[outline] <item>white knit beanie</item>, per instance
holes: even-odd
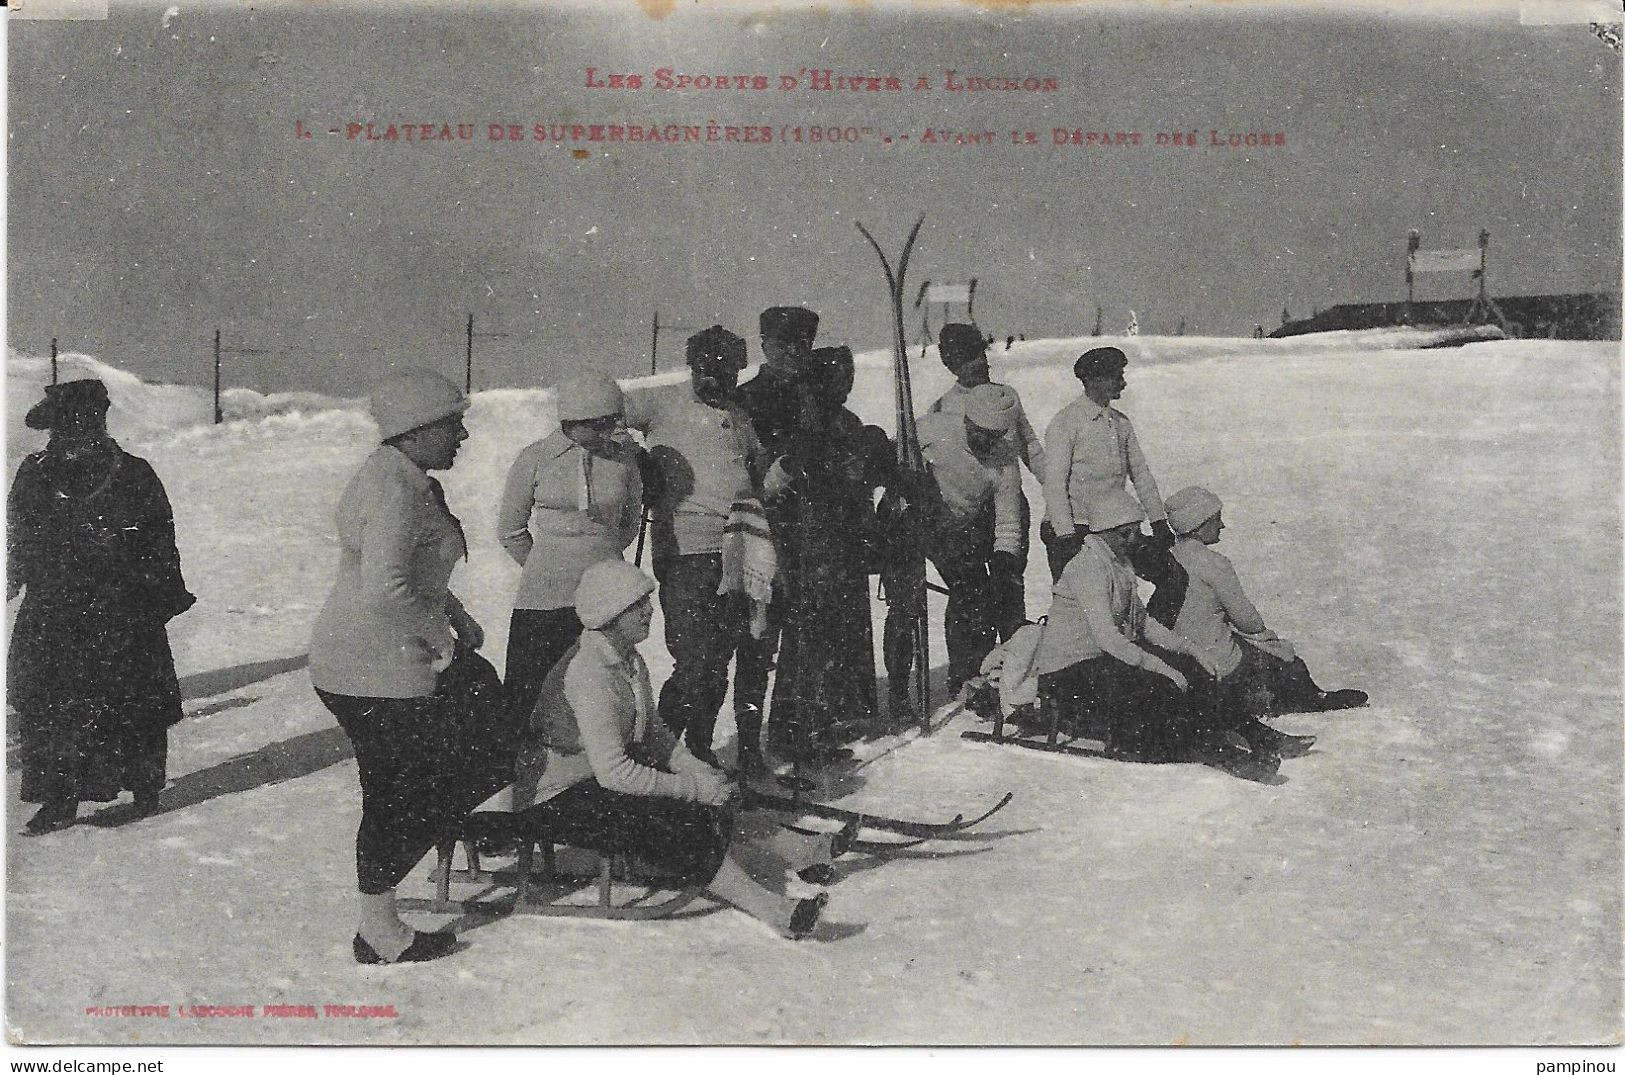
[[[1096,500],[1091,501],[1088,506],[1089,530],[1096,533],[1145,520],[1145,512],[1137,500],[1124,489],[1117,488],[1109,491]]]
[[[1222,503],[1218,497],[1203,487],[1192,486],[1181,489],[1166,499],[1165,504],[1170,528],[1177,534],[1186,534],[1195,531],[1221,511]]]
[[[624,414],[624,400],[622,390],[614,380],[602,374],[590,374],[562,383],[557,392],[559,421],[586,421]]]
[[[1014,428],[1020,408],[1019,399],[1013,389],[1001,384],[985,384],[972,389],[965,398],[965,417],[978,427],[994,431],[1005,432]]]
[[[467,410],[470,402],[458,386],[441,375],[426,370],[407,370],[377,385],[370,396],[370,409],[379,428],[380,440],[385,440]]]
[[[655,581],[639,568],[623,560],[605,560],[589,566],[583,574],[575,592],[575,606],[578,617],[586,629],[595,630],[606,625],[655,589]]]

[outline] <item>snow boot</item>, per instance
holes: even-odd
[[[377,952],[358,934],[354,936],[352,946],[354,959],[359,964],[370,965],[420,962],[430,961],[450,954],[456,949],[456,936],[450,933],[429,933],[416,931],[409,945],[392,959],[386,959]]]
[[[1314,736],[1291,735],[1256,720],[1242,730],[1242,734],[1255,751],[1276,754],[1283,758],[1301,757],[1309,752],[1316,741]]]
[[[1347,688],[1320,693],[1314,701],[1315,708],[1308,711],[1321,712],[1343,710],[1363,707],[1368,704],[1368,693],[1357,689]]]
[[[798,939],[812,932],[828,894],[798,899],[777,891],[753,877],[737,860],[731,848],[721,866],[705,887],[710,894],[764,923],[787,939]]]
[[[1190,759],[1220,770],[1242,779],[1264,783],[1276,782],[1281,760],[1280,755],[1256,742],[1245,731],[1227,730],[1214,735],[1206,736],[1199,742]]]
[[[1301,658],[1296,658],[1288,665],[1280,691],[1278,706],[1280,712],[1325,712],[1362,707],[1368,703],[1368,695],[1363,691],[1352,689],[1325,691],[1312,678],[1307,666]]]
[[[78,799],[71,798],[47,801],[31,818],[26,824],[22,833],[26,836],[39,836],[63,830],[75,824],[79,803]]]

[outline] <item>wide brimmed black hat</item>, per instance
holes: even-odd
[[[81,422],[86,416],[104,416],[111,403],[105,384],[97,379],[84,379],[45,386],[45,398],[31,408],[24,417],[26,427],[39,430],[49,430]]]

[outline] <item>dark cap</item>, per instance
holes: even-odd
[[[731,365],[734,373],[743,370],[746,364],[746,345],[744,339],[719,325],[714,325],[689,337],[686,346],[686,357],[689,365],[708,360],[721,360]]]
[[[1124,352],[1115,346],[1106,346],[1092,349],[1081,355],[1076,361],[1073,368],[1074,376],[1081,381],[1091,377],[1108,376],[1123,372],[1128,364],[1128,359]]]
[[[988,344],[980,329],[974,325],[962,323],[950,323],[943,326],[939,334],[939,355],[943,363],[949,370],[954,372],[985,354]]]
[[[819,322],[818,314],[802,307],[778,306],[765,309],[759,317],[759,333],[763,338],[810,345],[815,337]]]
[[[843,401],[848,397],[853,386],[855,371],[854,358],[850,347],[841,345],[817,348],[810,352],[807,363],[808,381],[822,391]]]
[[[32,407],[25,416],[25,425],[32,429],[48,430],[78,423],[91,416],[103,417],[111,404],[105,384],[97,379],[85,379],[46,386],[44,399]]]

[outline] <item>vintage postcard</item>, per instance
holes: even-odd
[[[7,697],[5,1031],[12,1045],[1618,1045],[1621,1031],[1621,18],[1618,3],[790,3],[516,0],[486,4],[12,0],[7,26]]]

